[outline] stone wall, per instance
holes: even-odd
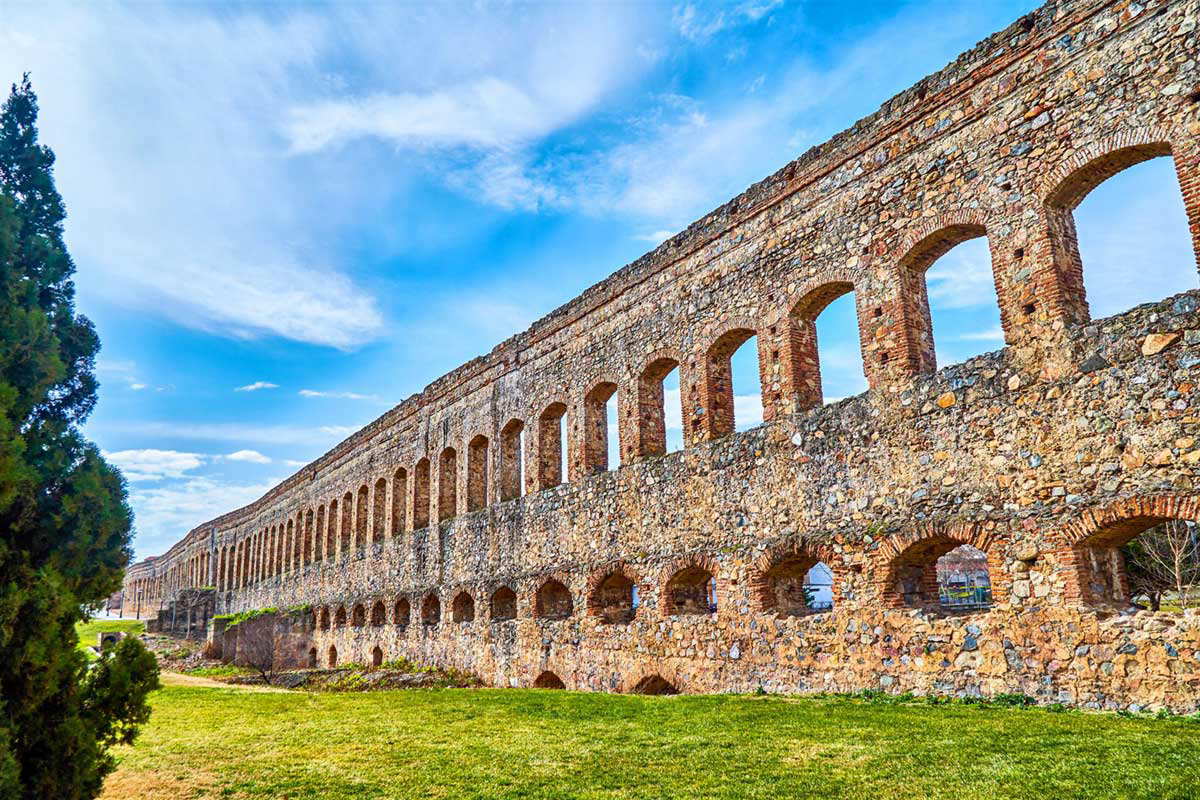
[[[1096,323],[1089,320],[1071,211],[1094,186],[1129,165],[1160,155],[1174,158],[1194,241],[1200,254],[1200,79],[1197,0],[1143,3],[1082,1],[1049,4],[1006,29],[494,350],[439,379],[253,503],[198,527],[151,564],[134,565],[130,576],[166,598],[189,586],[215,585],[225,611],[311,604],[318,654],[369,663],[372,651],[466,669],[497,685],[531,685],[549,671],[570,688],[624,691],[661,681],[685,691],[888,689],[964,693],[1023,691],[1046,700],[1110,707],[1169,705],[1183,711],[1200,703],[1200,619],[1128,612],[1115,549],[1159,520],[1200,516],[1200,418],[1191,369],[1200,361],[1200,321],[1194,292]],[[955,243],[987,237],[1007,347],[941,371],[935,363],[924,271]],[[833,299],[854,290],[868,393],[822,407],[814,319]],[[940,609],[930,577],[937,558],[963,542],[987,553],[994,607],[966,615]],[[757,336],[765,424],[736,434],[729,357],[749,336]],[[819,560],[833,571],[834,610],[815,614],[795,606],[797,577]],[[662,377],[679,366],[686,449],[664,455]],[[617,394],[621,465],[608,464],[604,403]],[[560,464],[560,421],[566,416],[567,464]],[[707,578],[715,579],[716,611],[709,609]]]

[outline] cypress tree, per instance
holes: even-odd
[[[53,181],[54,153],[37,142],[37,99],[26,74],[0,109],[0,798],[71,800],[96,796],[114,761],[108,751],[114,743],[130,741],[149,714],[145,696],[158,685],[155,658],[134,638],[124,640],[90,667],[76,646],[75,624],[119,587],[131,554],[131,516],[123,478],[78,431],[96,403],[94,360],[100,344],[92,323],[74,310],[73,264],[63,240],[64,205]]]

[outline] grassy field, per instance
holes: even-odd
[[[247,798],[358,800],[381,798],[762,798],[772,797],[871,798],[1173,798],[1196,797],[1200,779],[1200,724],[1192,720],[1127,719],[1116,716],[968,706],[888,705],[854,700],[732,696],[643,697],[528,690],[419,690],[339,694],[266,691],[219,686],[200,678],[166,675],[167,686],[153,697],[154,715],[135,747],[120,750],[121,766],[108,782],[104,799]]]
[[[88,648],[96,645],[99,633],[117,631],[133,634],[139,634],[143,632],[145,627],[144,622],[130,619],[126,620],[94,619],[87,622],[77,624],[76,629],[79,639],[77,647],[88,653],[90,658],[92,654]]]

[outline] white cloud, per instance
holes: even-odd
[[[198,476],[168,485],[153,487],[134,487],[130,494],[130,500],[135,512],[136,544],[137,558],[163,553],[190,529],[218,515],[245,505],[265,495],[278,481],[274,479],[251,485],[232,484],[211,478]]]
[[[224,456],[227,460],[260,464],[267,464],[272,462],[270,458],[257,451],[249,449],[242,449]]]
[[[205,462],[205,455],[174,450],[144,449],[132,449],[119,451],[102,453],[107,460],[121,469],[126,478],[131,482],[156,481],[166,478],[179,478],[189,471],[199,468]]]
[[[199,423],[133,420],[106,422],[89,430],[89,435],[101,438],[120,435],[145,439],[157,438],[167,440],[208,441],[233,444],[282,445],[312,446],[319,456],[336,440],[346,437],[371,420],[364,418],[359,426],[341,425],[308,426],[241,423]]]
[[[986,241],[982,236],[959,245],[939,259],[926,273],[926,279],[930,304],[941,309],[966,309],[996,303],[992,267]]]
[[[660,244],[673,236],[674,232],[664,229],[650,233],[640,234],[633,236],[636,240],[648,242],[655,246]]]
[[[288,466],[297,468],[306,466],[309,462],[304,461],[300,460],[288,459],[284,459],[283,463]]]
[[[720,6],[714,11],[710,11],[701,5],[691,3],[675,8],[673,16],[673,22],[678,33],[686,39],[695,42],[704,42],[720,32],[745,23],[757,21],[782,4],[783,0],[751,0],[726,7]]]
[[[139,391],[147,388],[147,384],[135,382],[129,384],[129,388],[134,391]]]
[[[1004,338],[1003,329],[998,326],[982,331],[967,332],[958,336],[959,340],[968,341],[993,342],[1003,342]]]
[[[252,392],[267,389],[279,388],[277,384],[265,381],[256,381],[256,382],[235,388],[234,392]]]
[[[381,399],[379,396],[350,392],[343,392],[321,391],[309,389],[302,389],[297,393],[301,396],[311,398],[326,398],[356,400],[370,400],[377,401]]]

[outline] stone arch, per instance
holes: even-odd
[[[821,406],[824,400],[816,323],[818,316],[835,300],[855,290],[856,277],[843,270],[830,270],[808,280],[802,289],[787,299],[785,310],[779,319],[764,325],[767,351],[761,359],[765,363],[764,408],[775,408],[787,413],[794,413]],[[863,326],[860,321],[858,328],[860,348],[863,342]]]
[[[521,496],[523,487],[521,478],[524,460],[523,433],[525,425],[521,419],[513,418],[508,421],[501,430],[500,438],[499,492],[501,501],[515,500]]]
[[[310,564],[314,561],[314,543],[313,539],[314,527],[314,511],[310,508],[304,512],[304,530],[302,552],[303,555],[302,566]]]
[[[382,600],[376,600],[372,607],[370,624],[375,627],[380,627],[386,624],[387,616],[386,608]]]
[[[364,484],[358,488],[355,510],[354,545],[357,550],[363,548],[367,545],[369,536],[368,521],[370,502],[370,488]]]
[[[338,661],[338,653],[335,645],[330,645],[327,652],[327,662],[328,668],[333,668],[337,667]]]
[[[310,669],[314,669],[318,667],[318,652],[316,646],[310,648],[308,655],[308,666]]]
[[[721,589],[720,572],[718,562],[707,556],[698,555],[674,561],[662,570],[659,583],[662,588],[659,601],[662,616],[683,615],[703,615],[716,613]]]
[[[318,627],[323,631],[328,631],[331,627],[331,618],[329,609],[326,605],[320,611]]]
[[[454,518],[457,513],[458,454],[454,447],[447,446],[442,451],[439,457],[438,488],[438,521],[444,521]]]
[[[924,523],[895,534],[883,540],[877,553],[882,565],[879,589],[883,606],[891,608],[913,607],[934,610],[940,609],[936,563],[940,557],[964,545],[969,545],[987,556],[989,574],[996,577],[1003,574],[994,530],[980,523]],[[1007,598],[1007,587],[1000,584],[992,584],[993,604]]]
[[[339,606],[335,614],[334,623],[336,627],[345,627],[347,623],[347,614],[344,604],[343,606]]]
[[[757,558],[750,570],[749,589],[759,611],[785,616],[800,616],[815,612],[809,606],[805,596],[805,582],[808,574],[818,563],[824,563],[834,575],[834,598],[836,603],[838,576],[834,571],[834,554],[828,547],[818,542],[799,541],[786,543],[770,549]]]
[[[689,395],[704,411],[700,414],[693,414],[684,421],[686,439],[691,442],[705,441],[722,437],[734,432],[736,424],[734,412],[734,388],[732,384],[732,356],[744,343],[757,336],[761,327],[761,321],[743,317],[722,320],[721,327],[703,339],[710,342],[701,355],[698,384],[693,391],[689,386]],[[763,359],[763,348],[759,346],[759,395],[766,384],[765,377],[766,368]]]
[[[559,399],[549,403],[538,416],[537,425],[536,486],[538,490],[552,488],[568,481],[567,465],[562,462],[562,437],[568,410],[567,404]]]
[[[466,623],[475,621],[475,606],[474,599],[470,592],[464,589],[458,592],[455,596],[452,602],[452,618],[455,623]]]
[[[641,669],[627,679],[623,681],[620,691],[627,694],[645,694],[668,695],[679,694],[684,684],[677,672],[664,662],[651,661],[642,665]]]
[[[383,652],[380,646],[376,645],[372,651],[372,660],[371,664],[373,668],[380,668],[383,663]]]
[[[354,496],[351,492],[347,492],[342,496],[341,509],[340,552],[345,555],[350,553],[352,548],[352,520],[354,505]]]
[[[337,552],[338,499],[332,499],[328,505],[329,511],[326,524],[326,534],[325,557],[328,559],[336,558]]]
[[[565,684],[559,676],[552,671],[546,670],[539,674],[532,684],[533,688],[562,690],[566,689]]]
[[[1094,605],[1113,604],[1127,605],[1131,594],[1120,548],[1154,526],[1172,520],[1200,522],[1200,496],[1161,495],[1123,499],[1100,508],[1085,510],[1079,518],[1064,524],[1058,533],[1059,545],[1055,553],[1060,564],[1066,568],[1069,578],[1064,592],[1068,600]]]
[[[680,694],[679,689],[660,675],[656,674],[652,674],[645,677],[632,687],[630,693],[635,694],[668,696]]]
[[[661,348],[645,358],[635,384],[635,402],[628,403],[623,413],[628,417],[635,417],[625,427],[632,432],[631,442],[620,442],[627,461],[631,461],[636,458],[665,455],[667,446],[664,380],[674,369],[680,369],[681,419],[687,418],[683,412],[687,405],[686,380],[684,373],[685,356],[681,351],[670,348]]]
[[[534,616],[539,619],[560,620],[569,618],[573,613],[574,602],[570,591],[564,582],[554,577],[548,577],[539,587],[535,593]]]
[[[981,237],[988,240],[994,283],[1000,287],[998,267],[1000,260],[984,214],[976,209],[961,209],[931,217],[919,224],[905,237],[898,263],[898,278],[900,289],[901,344],[903,351],[898,354],[901,368],[909,375],[931,373],[937,370],[934,334],[926,278],[927,271],[939,259],[960,244]],[[1007,330],[1008,325],[1005,304],[1000,303],[1002,325]],[[1001,294],[997,291],[998,303]]]
[[[428,457],[422,457],[414,467],[412,525],[413,530],[420,530],[428,527],[430,520],[430,514],[431,496],[430,492],[431,466]]]
[[[492,594],[489,602],[490,610],[490,621],[495,622],[501,622],[515,619],[517,615],[517,596],[514,590],[506,585],[501,585]]]
[[[384,541],[386,533],[387,511],[387,478],[381,477],[375,481],[372,499],[372,542],[376,543]]]
[[[365,627],[367,618],[366,609],[364,603],[356,603],[353,607],[351,615],[351,626],[358,628]]]
[[[393,612],[393,623],[398,627],[402,629],[407,628],[410,623],[411,613],[410,601],[404,597],[400,597],[395,602]]]
[[[466,489],[467,512],[472,512],[481,510],[487,506],[489,491],[489,440],[484,434],[478,434],[469,441],[467,448],[467,466]]]
[[[1083,266],[1079,252],[1073,212],[1089,193],[1103,182],[1130,167],[1153,158],[1172,156],[1181,189],[1197,181],[1195,159],[1183,154],[1196,148],[1187,133],[1150,126],[1128,129],[1080,147],[1066,160],[1048,173],[1037,191],[1042,200],[1043,225],[1038,245],[1034,290],[1042,296],[1025,307],[1044,308],[1052,318],[1061,318],[1073,323],[1086,323],[1090,318],[1083,280]],[[1200,197],[1184,191],[1184,205],[1193,238],[1193,249],[1200,269]]]
[[[583,471],[585,475],[607,471],[613,467],[609,462],[607,404],[618,392],[618,382],[605,377],[593,382],[591,387],[584,393],[582,405],[583,413]]]
[[[638,582],[633,571],[623,564],[618,563],[596,572],[589,580],[587,595],[587,607],[589,615],[598,619],[601,624],[629,624],[636,616],[638,600]]]
[[[422,603],[421,612],[423,625],[429,627],[435,626],[439,624],[441,620],[441,611],[440,600],[436,592],[432,592],[426,595]]]
[[[397,467],[393,473],[392,484],[391,511],[391,529],[393,537],[397,537],[406,530],[406,500],[408,488],[408,472],[402,467]]]

